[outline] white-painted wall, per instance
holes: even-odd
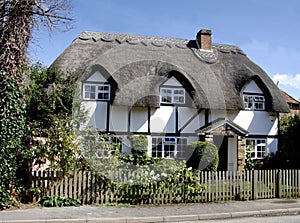
[[[186,107],[179,107],[178,110],[178,128],[180,129],[184,127],[188,122],[190,122],[182,131],[182,133],[193,133],[203,125],[204,125],[205,120],[205,116],[204,111],[196,116],[194,115],[197,114],[197,109],[190,108]],[[192,120],[190,119],[194,116],[195,116]]]
[[[174,77],[169,78],[166,82],[165,82],[161,85],[163,86],[173,86],[182,87],[182,84]]]
[[[174,133],[176,132],[175,125],[175,119],[176,117],[175,112],[175,108],[171,106],[161,106],[160,108],[156,109],[154,113],[152,114],[150,118],[150,129],[151,133]]]
[[[109,131],[122,132],[126,132],[128,129],[128,109],[127,107],[119,106],[111,106],[110,111],[110,118]]]
[[[91,82],[107,82],[107,79],[98,71],[97,71],[89,77],[86,81]]]
[[[273,114],[268,112],[262,111],[252,111],[242,110],[244,111],[239,111],[237,115],[234,117],[233,121],[240,126],[245,129],[249,131],[249,134],[258,135],[277,135],[278,130],[277,128],[278,124],[278,120],[276,116]]]
[[[253,81],[251,81],[247,84],[243,90],[243,92],[248,93],[254,93],[263,94],[263,92],[255,82],[256,81],[251,80]]]
[[[142,107],[133,107],[131,110],[131,114],[130,121],[131,119],[130,127],[130,131],[133,132],[148,132],[148,108]]]
[[[82,105],[85,109],[87,112],[87,120],[85,124],[86,126],[95,128],[100,131],[104,131],[106,130],[107,114],[107,104],[106,102],[88,101],[84,101],[82,104]]]

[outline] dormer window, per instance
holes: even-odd
[[[265,110],[265,97],[262,95],[248,94],[244,93],[243,95],[244,107],[247,110]]]
[[[83,93],[84,99],[91,100],[110,100],[110,85],[108,84],[95,84],[85,83],[83,86]]]
[[[179,104],[184,104],[185,102],[185,92],[184,88],[178,88],[164,87],[160,89],[160,93],[161,103]]]
[[[243,97],[244,109],[246,110],[250,110],[263,111],[266,109],[266,105],[265,94],[261,87],[256,83],[257,82],[253,80],[246,84],[243,90]]]

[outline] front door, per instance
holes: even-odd
[[[219,153],[219,160],[218,171],[227,171],[228,169],[228,137],[223,135],[214,135],[213,140],[214,144],[217,146]]]
[[[237,136],[216,135],[215,135],[213,137],[213,142],[217,147],[218,148],[219,160],[218,171],[236,171],[237,169]]]

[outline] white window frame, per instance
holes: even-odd
[[[187,138],[183,137],[152,137],[152,147],[151,156],[157,158],[169,158],[180,159],[184,159],[184,154],[187,144]],[[172,151],[168,148],[173,147]],[[160,145],[161,149],[157,149]]]
[[[160,90],[160,102],[164,104],[185,104],[185,89],[183,88],[179,88],[165,87],[161,87]],[[177,92],[182,91],[183,93],[181,94]],[[182,98],[182,100],[179,99]],[[166,99],[168,100],[163,100]],[[170,99],[167,99],[168,98]]]
[[[265,99],[264,95],[254,94],[249,94],[245,93],[243,94],[243,98],[244,106],[245,110],[252,110],[261,111],[265,110]]]
[[[109,101],[110,99],[110,89],[111,89],[109,84],[100,83],[94,84],[96,83],[84,83],[83,86],[83,98],[86,100],[100,100]],[[88,92],[89,96],[87,98],[86,91],[86,87],[93,87],[95,92],[91,91]],[[108,97],[107,98],[103,97],[102,99],[102,97],[98,98],[100,97],[98,96],[102,94],[107,94]],[[104,90],[100,88],[104,87],[108,89],[106,89]],[[94,94],[94,97],[92,97],[92,94]]]
[[[247,138],[246,140],[245,138],[246,152],[250,152],[251,159],[263,159],[265,156],[267,152],[267,139],[265,138]],[[252,147],[250,151],[248,151],[248,148],[246,148],[250,146],[251,147]]]

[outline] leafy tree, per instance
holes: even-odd
[[[276,164],[281,164],[281,168],[300,168],[299,160],[300,158],[300,152],[299,148],[300,142],[300,118],[299,114],[294,116],[283,116],[280,120],[280,141],[279,150],[275,157],[281,161]]]
[[[73,117],[73,109],[77,106],[75,98],[76,90],[76,84],[77,80],[74,75],[63,76],[58,72],[54,70],[43,68],[39,63],[37,65],[30,67],[28,87],[25,92],[28,94],[27,120],[30,138],[30,150],[33,155],[30,163],[34,162],[34,164],[43,164],[49,161],[50,163],[50,168],[62,170],[64,173],[68,173],[70,169],[75,168],[81,156],[79,148],[77,144],[76,134],[74,130],[77,119]]]
[[[0,96],[0,161],[1,165],[0,170],[0,208],[8,205],[14,199],[16,186],[20,177],[17,178],[18,170],[22,171],[27,168],[27,164],[26,160],[29,153],[24,144],[26,136],[25,126],[26,120],[26,104],[23,90],[25,85],[26,75],[26,71],[25,66],[28,61],[26,55],[27,49],[32,36],[33,29],[38,28],[42,25],[50,29],[62,27],[68,28],[71,20],[67,17],[70,4],[68,0],[0,0]],[[19,172],[19,176],[24,175]]]

